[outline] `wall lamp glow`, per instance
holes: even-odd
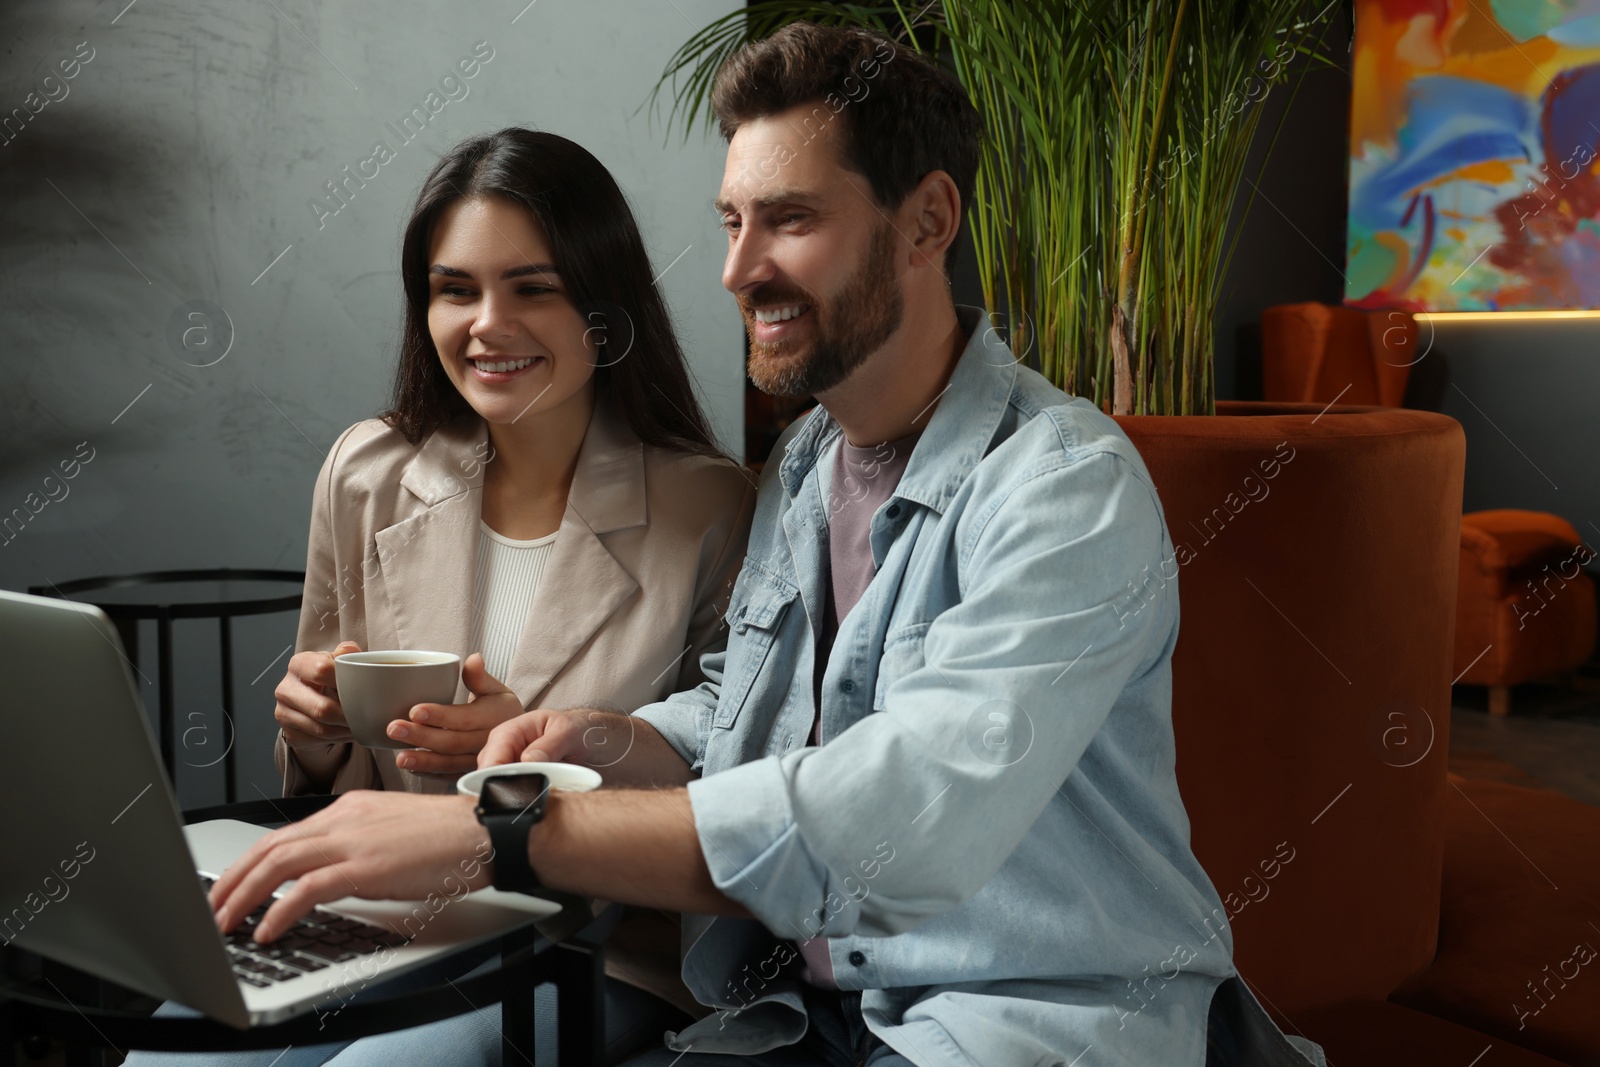
[[[1459,312],[1419,312],[1413,317],[1418,320],[1436,323],[1465,322],[1495,322],[1553,320],[1600,320],[1600,310],[1551,310],[1547,311],[1481,311]]]

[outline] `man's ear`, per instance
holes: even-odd
[[[963,207],[958,190],[949,174],[942,170],[934,170],[925,176],[906,198],[902,212],[907,226],[902,230],[912,241],[915,248],[910,265],[914,268],[929,267],[943,274],[945,253],[958,236]]]

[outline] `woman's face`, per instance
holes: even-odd
[[[428,329],[445,370],[466,401],[490,424],[505,424],[539,417],[570,404],[591,405],[598,349],[587,322],[571,302],[543,229],[529,211],[496,198],[473,198],[455,202],[442,212],[430,242]]]

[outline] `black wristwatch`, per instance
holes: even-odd
[[[492,871],[494,889],[538,896],[553,895],[539,881],[528,860],[528,840],[531,827],[544,817],[550,788],[547,776],[541,773],[523,773],[490,777],[484,781],[476,811],[477,819],[488,831],[493,851]]]

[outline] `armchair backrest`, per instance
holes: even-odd
[[[1261,313],[1263,399],[1280,402],[1356,404],[1400,407],[1412,363],[1419,358],[1417,325],[1411,315],[1397,311],[1373,311],[1311,302],[1274,306]]]
[[[1411,410],[1339,409],[1314,420],[1322,406],[1218,403],[1218,416],[1118,418],[1153,475],[1178,556],[1180,630],[1173,664],[1177,776],[1191,820],[1193,847],[1229,910],[1238,967],[1272,1009],[1289,1012],[1356,999],[1382,999],[1434,959],[1440,913],[1453,630],[1465,446],[1460,424],[1442,415]]]

